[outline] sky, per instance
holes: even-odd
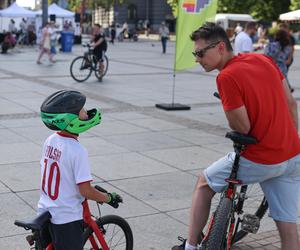
[[[34,8],[35,6],[35,0],[16,0],[17,4],[20,6],[25,7],[29,7]]]

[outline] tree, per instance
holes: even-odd
[[[178,0],[167,0],[167,2],[170,6],[172,10],[173,15],[176,19],[178,11]]]
[[[300,0],[291,0],[290,10],[296,10],[300,9]]]
[[[290,0],[247,0],[242,1],[238,0],[218,0],[218,12],[226,13],[230,13],[251,14],[255,18],[259,20],[270,21],[277,20],[280,14],[288,11],[290,4]],[[300,0],[293,0],[296,1]]]

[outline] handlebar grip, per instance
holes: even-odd
[[[214,92],[214,94],[213,94],[216,98],[221,99],[219,93],[218,92]]]
[[[99,191],[101,192],[108,193],[108,191],[101,187],[97,185],[93,186]]]

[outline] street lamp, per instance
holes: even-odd
[[[44,27],[48,21],[48,0],[42,0],[42,26]]]

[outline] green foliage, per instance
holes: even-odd
[[[268,34],[269,36],[274,38],[275,34],[279,29],[279,26],[274,26],[276,27],[272,27],[268,29]]]
[[[283,0],[277,1],[279,0],[242,0],[244,1],[236,0],[218,0],[218,13],[232,13],[247,14],[251,14],[255,18],[259,20],[269,21],[273,21],[278,19],[279,15],[283,13],[288,11],[290,6],[291,0]],[[293,1],[300,2],[300,0],[292,0]]]
[[[300,9],[300,0],[291,0],[291,3],[290,10],[296,10]]]
[[[178,11],[178,0],[167,0],[167,2],[170,6],[172,10],[173,15],[176,19]]]

